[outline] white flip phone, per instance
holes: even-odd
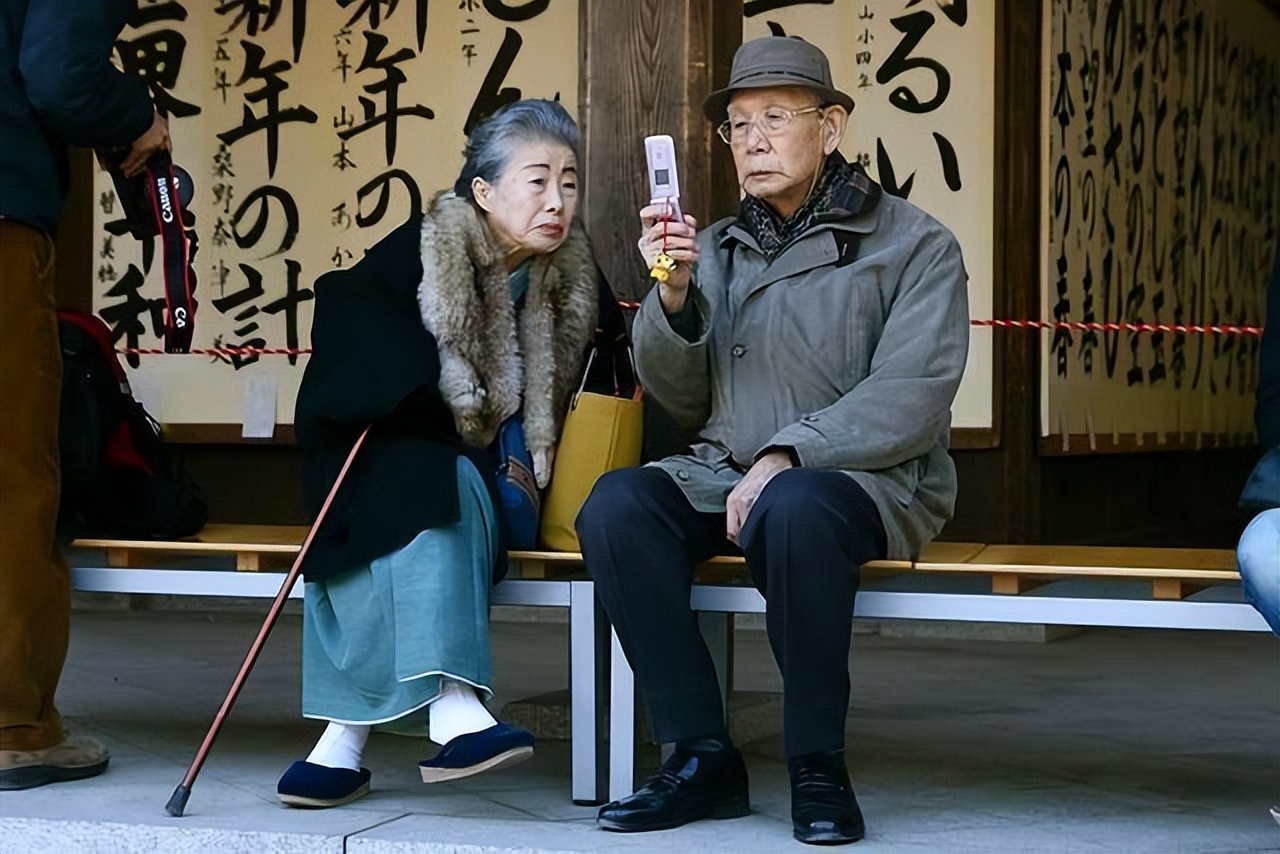
[[[667,203],[671,207],[674,221],[684,222],[679,203],[680,192],[674,145],[671,135],[656,135],[645,138],[645,147],[650,194],[650,205]]]

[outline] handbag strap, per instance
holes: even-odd
[[[583,371],[579,387],[575,393],[570,408],[576,408],[578,398],[583,394],[588,376],[593,363],[600,348],[599,344],[593,342],[588,359]],[[643,395],[643,389],[640,383],[636,366],[632,345],[628,342],[626,350],[631,367],[634,384],[634,391],[631,399],[635,401],[641,400]],[[615,362],[613,374],[615,392],[621,391]]]

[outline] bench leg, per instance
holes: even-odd
[[[604,802],[606,794],[605,700],[608,683],[609,645],[609,627],[602,608],[595,596],[593,582],[585,581],[570,581],[570,660],[572,800],[577,805],[597,805]]]
[[[615,633],[611,631],[610,679],[609,768],[609,799],[615,800],[629,796],[634,790],[635,739],[636,735],[634,674]]]
[[[732,688],[733,660],[733,613],[700,611],[697,615],[701,633],[715,665],[723,708],[725,713],[725,724],[728,729],[728,701],[729,693]]]

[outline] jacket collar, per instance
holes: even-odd
[[[823,224],[844,222],[875,210],[882,196],[882,189],[859,164],[849,162],[837,151],[829,155],[813,190],[808,199],[789,217],[784,219],[763,200],[749,195],[742,198],[734,224],[738,233],[750,234],[752,247],[763,254],[772,262],[782,255],[788,248]]]

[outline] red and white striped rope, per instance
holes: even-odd
[[[1051,321],[995,319],[974,319],[969,322],[972,327],[1027,329],[1059,331],[1149,333],[1234,335],[1261,337],[1264,327],[1240,324],[1152,324],[1146,323]],[[219,357],[283,355],[287,356],[306,355],[313,352],[311,348],[232,347],[194,348],[184,354],[171,354],[159,348],[118,348],[117,352],[123,355],[203,355]],[[620,302],[620,306],[626,309],[637,309],[640,303]]]

